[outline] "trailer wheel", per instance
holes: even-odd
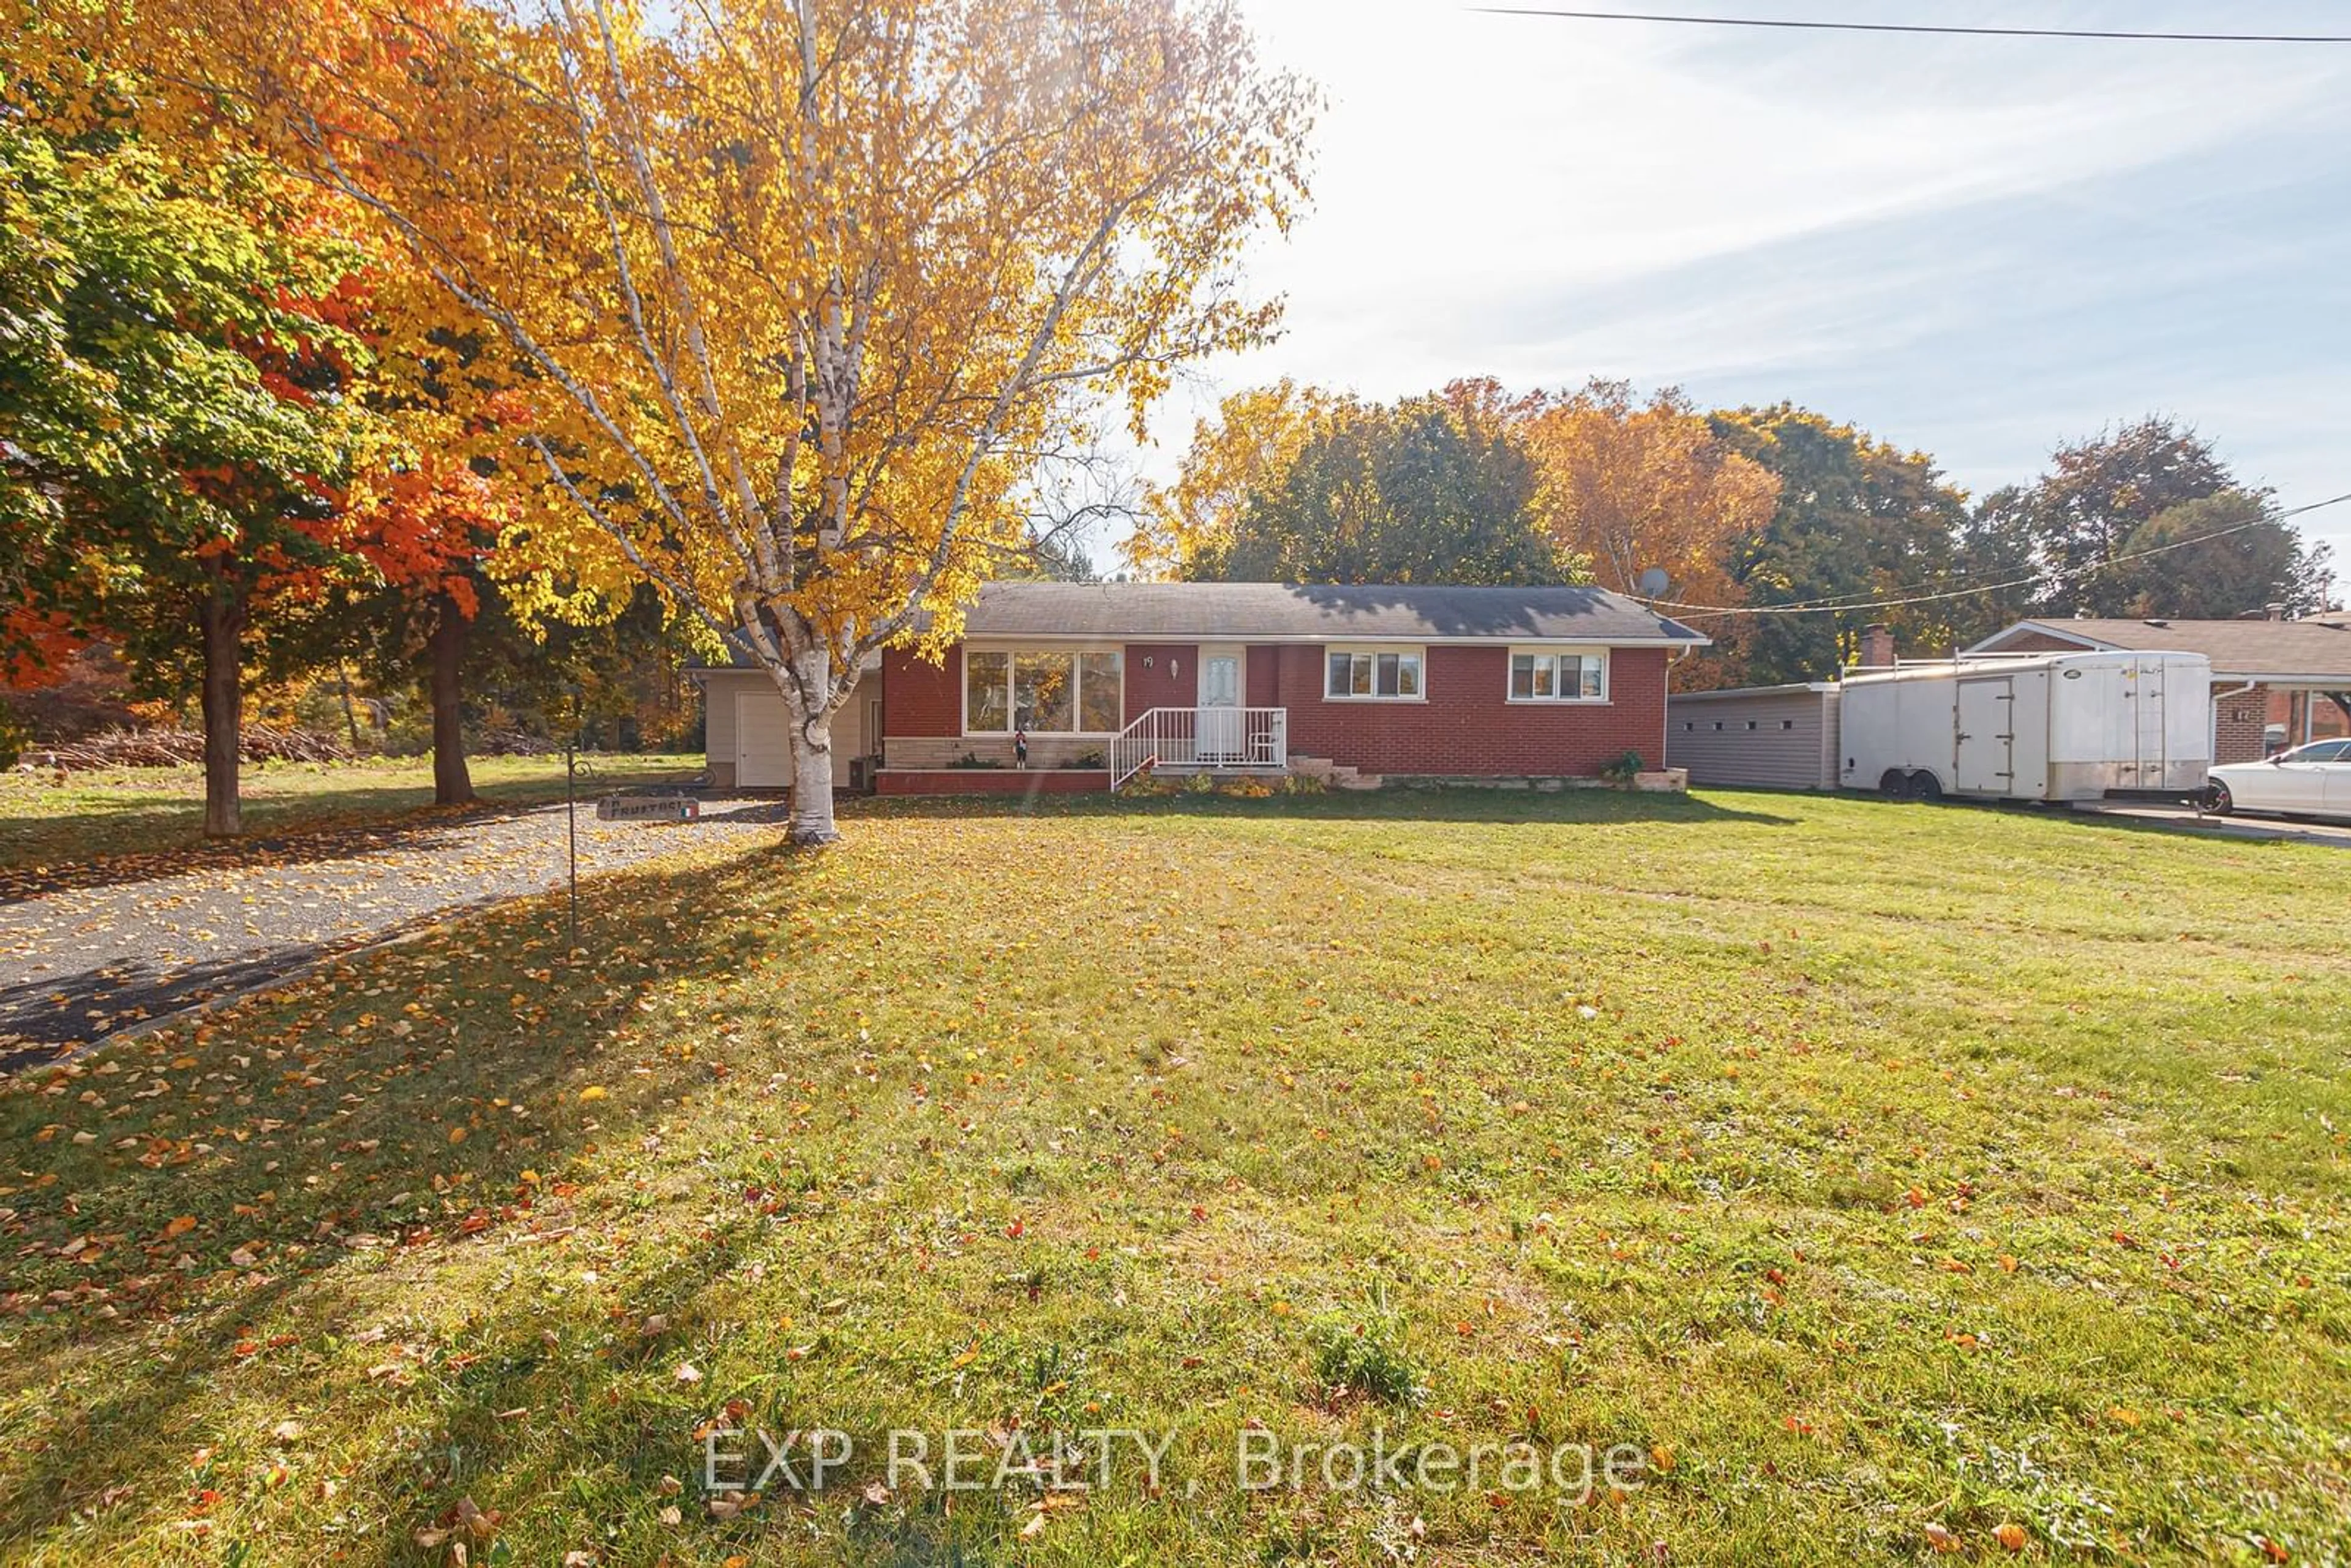
[[[1913,798],[1910,776],[1898,768],[1887,770],[1881,778],[1878,787],[1880,794],[1888,800],[1904,801]]]
[[[2233,810],[2233,798],[2227,785],[2220,780],[2210,780],[2201,793],[2200,809],[2206,813],[2218,816],[2228,816]]]
[[[1910,775],[1908,784],[1910,799],[1928,803],[1938,803],[1943,798],[1943,792],[1935,775],[1926,770],[1920,770]]]

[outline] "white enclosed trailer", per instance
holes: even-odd
[[[2202,789],[2211,757],[2211,670],[2205,656],[2175,653],[2095,652],[1938,661],[1845,678],[1840,705],[1844,787],[1912,798],[1957,797],[2062,802],[2135,796],[2187,799]]]

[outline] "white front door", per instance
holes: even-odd
[[[1203,646],[1198,663],[1196,757],[1202,763],[1235,763],[1245,759],[1244,727],[1241,702],[1245,653],[1240,648]]]

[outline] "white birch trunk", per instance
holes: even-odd
[[[822,847],[837,841],[840,836],[834,819],[833,801],[834,774],[831,728],[835,710],[829,650],[820,643],[792,655],[781,684],[791,727],[792,786],[790,790],[789,839],[795,845]]]

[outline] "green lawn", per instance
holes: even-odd
[[[0,870],[26,870],[131,855],[169,854],[203,844],[203,774],[199,767],[128,768],[55,774],[16,771],[0,773]],[[431,806],[434,793],[429,757],[337,764],[247,763],[243,770],[243,817],[247,838],[381,823]],[[542,802],[564,796],[564,765],[559,757],[474,758],[469,769],[486,807]],[[597,776],[585,789],[620,779],[690,778],[700,770],[698,760],[674,755],[627,755],[588,758]]]
[[[31,1080],[0,1100],[10,1166],[0,1192],[0,1556],[69,1562],[559,1563],[1300,1563],[1937,1560],[2342,1562],[2351,1514],[2350,911],[2334,849],[2204,839],[2031,814],[1727,792],[1683,799],[1433,794],[865,812],[829,855],[742,851],[599,881],[577,964],[560,949],[559,904],[513,905],[328,971],[274,999]],[[938,1464],[950,1427],[1041,1457],[1098,1427],[1166,1435],[1157,1491],[1128,1448],[1092,1492],[945,1491]],[[1298,1490],[1238,1485],[1238,1445],[1370,1442],[1489,1452],[1479,1484],[1382,1492],[1327,1483],[1315,1451]],[[765,1454],[726,1427],[847,1431],[857,1452],[820,1492],[705,1493],[705,1443]],[[1495,1481],[1509,1444],[1584,1445],[1633,1458],[1586,1499]],[[884,1469],[887,1431],[925,1433],[935,1484]]]

